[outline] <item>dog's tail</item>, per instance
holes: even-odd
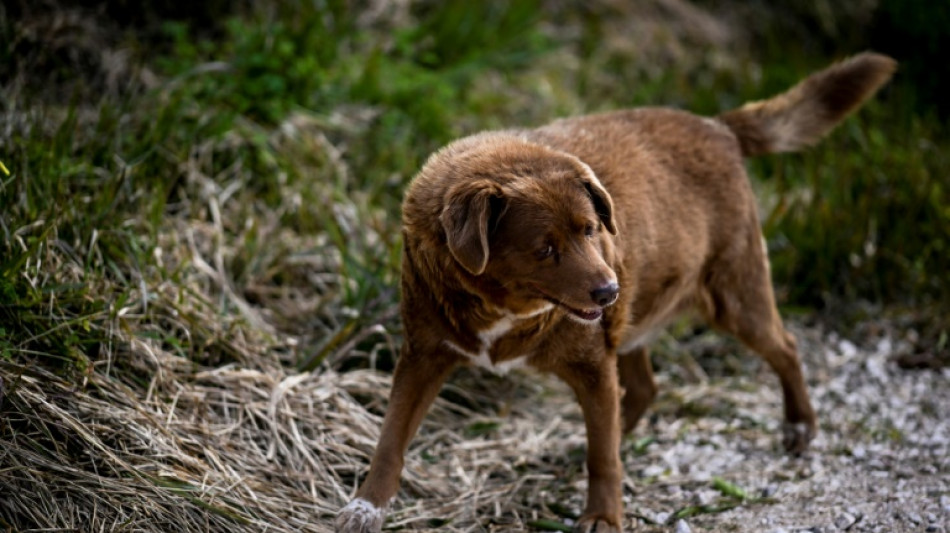
[[[856,109],[889,80],[897,67],[897,62],[891,58],[883,55],[865,52],[835,64],[808,77],[787,91],[764,101],[750,102],[740,108],[720,114],[718,119],[728,126],[738,138],[744,157],[768,153],[794,151],[813,144],[830,131],[849,114]]]

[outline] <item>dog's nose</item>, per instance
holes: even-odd
[[[611,282],[590,292],[591,293],[591,298],[596,304],[602,307],[607,306],[615,302],[619,294],[619,285],[615,282]]]

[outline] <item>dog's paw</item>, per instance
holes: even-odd
[[[574,533],[621,533],[621,528],[617,525],[610,523],[606,519],[599,517],[582,517],[574,527],[573,530]]]
[[[385,515],[384,510],[377,507],[367,500],[360,498],[356,498],[341,510],[338,514],[335,523],[335,529],[336,533],[377,533],[381,531]]]
[[[804,422],[785,422],[783,425],[783,444],[787,452],[794,455],[798,455],[804,452],[811,441],[816,436],[817,430],[815,425]]]

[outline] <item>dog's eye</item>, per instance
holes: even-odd
[[[547,244],[538,250],[537,255],[540,261],[548,258],[554,255],[555,250],[553,245]]]
[[[587,224],[584,229],[584,233],[586,237],[593,237],[598,227],[593,224]]]

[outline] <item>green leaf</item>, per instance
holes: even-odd
[[[748,493],[742,488],[719,477],[713,477],[712,482],[713,488],[715,489],[725,496],[742,500],[748,499]]]
[[[638,439],[633,443],[632,451],[637,455],[642,455],[646,453],[647,449],[650,445],[656,441],[655,437],[651,436],[647,436]]]

